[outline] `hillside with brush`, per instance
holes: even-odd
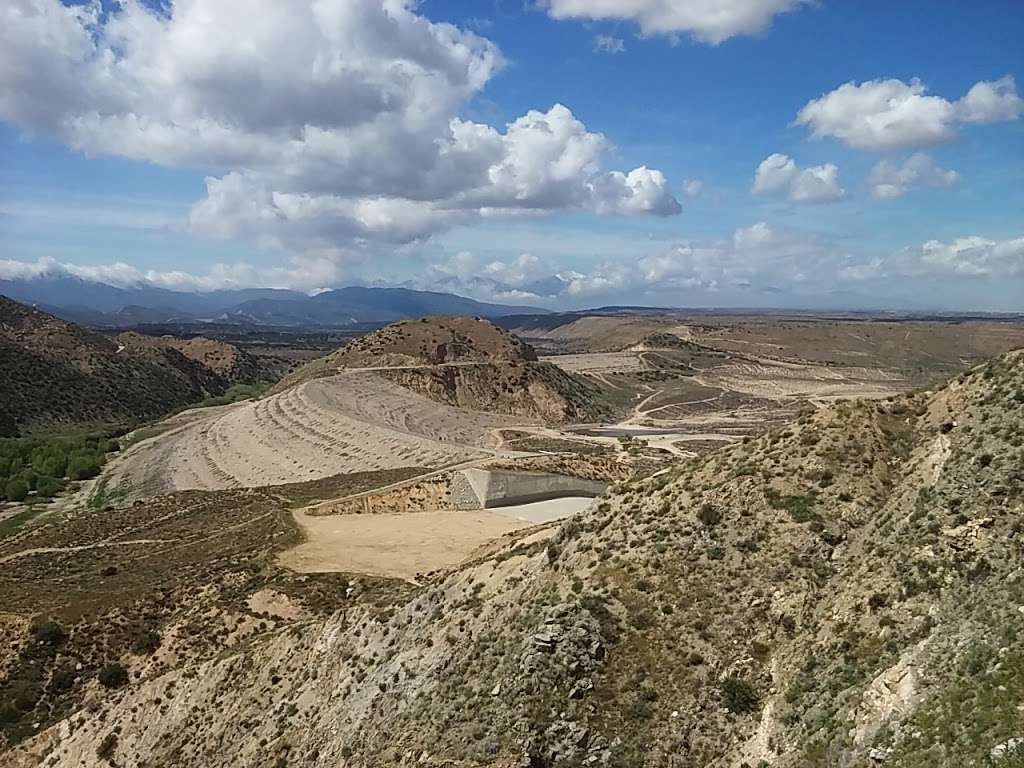
[[[176,409],[225,392],[234,383],[249,383],[266,379],[273,374],[240,351],[215,342],[220,352],[205,349],[199,340],[184,341],[152,338],[129,332],[113,337],[94,332],[0,296],[0,430],[8,435],[26,431],[74,429],[78,427],[129,423],[160,417]]]
[[[369,369],[405,388],[444,404],[474,410],[539,419],[549,423],[588,422],[611,416],[601,388],[585,378],[568,373],[549,363],[539,362],[533,349],[518,337],[486,320],[478,318],[439,316],[395,323],[354,341],[330,355],[308,364],[283,380],[277,387],[278,391],[310,378],[353,369]]]
[[[1024,549],[1024,353],[1015,352],[976,368],[939,389],[877,401],[844,402],[806,414],[787,427],[614,487],[596,507],[543,534],[512,540],[397,598],[386,611],[353,600],[330,617],[252,636],[247,642],[172,669],[162,666],[105,690],[97,686],[87,708],[21,743],[4,757],[11,766],[99,766],[115,764],[234,766],[646,766],[836,768],[955,766],[993,768],[1020,766],[1024,697],[1024,584],[1020,564]]]

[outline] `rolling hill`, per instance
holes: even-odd
[[[136,422],[156,418],[209,396],[223,394],[232,384],[270,381],[282,372],[274,361],[257,360],[229,345],[204,339],[182,340],[146,337],[133,333],[110,336],[88,330],[0,296],[0,397],[0,419],[7,433],[48,429],[55,430]]]
[[[602,390],[590,380],[567,372],[549,363],[539,362],[533,349],[518,337],[480,317],[432,316],[398,322],[353,341],[330,355],[310,363],[283,379],[274,390],[280,391],[301,381],[354,369],[378,369],[378,375],[420,395],[452,407],[537,419],[549,423],[590,422],[611,415]]]

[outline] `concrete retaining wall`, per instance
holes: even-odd
[[[539,473],[521,473],[497,470],[474,469],[455,471],[450,486],[452,504],[458,509],[480,509],[527,503],[571,496],[595,497],[603,494],[607,487],[607,483],[560,475]]]

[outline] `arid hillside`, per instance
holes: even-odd
[[[600,386],[592,381],[565,371],[549,363],[538,362],[534,350],[518,337],[481,318],[440,316],[399,322],[356,340],[328,356],[308,364],[282,380],[274,390],[278,392],[308,379],[358,369],[374,371],[405,388],[448,406],[539,420],[550,423],[590,422],[609,417],[612,411]]]
[[[171,336],[149,336],[134,332],[125,332],[117,335],[116,341],[130,349],[174,349],[187,358],[198,363],[232,384],[246,384],[275,381],[286,373],[291,365],[285,359],[270,355],[254,356],[229,343],[200,336],[184,339]]]
[[[152,419],[209,396],[223,394],[232,383],[253,383],[273,376],[266,363],[257,362],[235,349],[227,365],[213,364],[206,354],[197,354],[202,341],[181,342],[124,333],[115,338],[85,329],[0,296],[0,369],[4,374],[0,381],[0,429],[8,433],[38,429],[66,429],[86,425],[99,425]]]
[[[536,361],[536,356],[532,349],[518,337],[484,319],[459,316],[434,316],[394,323],[350,343],[328,358],[330,367],[344,368],[410,365],[432,365],[448,363],[483,363]]]
[[[1024,687],[1023,579],[1020,574],[1024,504],[1024,352],[987,362],[938,389],[882,399],[840,402],[802,415],[790,425],[616,486],[600,504],[563,523],[509,538],[423,586],[403,589],[383,611],[366,582],[352,581],[344,603],[327,618],[308,607],[297,585],[281,583],[268,596],[266,567],[216,587],[241,628],[256,604],[267,617],[244,637],[209,627],[203,651],[188,650],[191,633],[168,625],[174,611],[154,612],[150,621],[166,640],[152,663],[138,650],[106,640],[103,658],[131,673],[97,683],[99,655],[59,679],[84,702],[22,734],[3,757],[12,766],[202,765],[207,766],[643,766],[839,768],[1020,765]],[[69,585],[99,570],[98,549],[77,549],[71,536],[57,568],[37,541],[13,542],[2,551],[8,573],[26,568]],[[57,660],[74,639],[26,622],[3,665],[24,675],[40,668],[37,654]],[[242,513],[283,526],[275,496],[230,492],[225,532]],[[190,541],[172,514],[152,512],[149,528],[121,532],[125,552],[145,539]],[[207,577],[243,562],[226,551]],[[274,547],[272,528],[259,545]]]

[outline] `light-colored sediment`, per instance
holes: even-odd
[[[110,488],[128,488],[135,499],[173,490],[248,487],[308,481],[338,474],[415,466],[438,467],[484,458],[497,453],[488,447],[494,442],[493,430],[520,421],[509,417],[455,408],[435,402],[366,371],[315,379],[262,400],[248,401],[194,416],[175,429],[135,445],[111,463],[105,474]]]
[[[393,514],[310,516],[300,511],[294,517],[308,540],[278,557],[280,564],[298,572],[352,572],[414,580],[418,574],[457,565],[485,543],[508,533],[535,524],[529,521],[486,511],[447,511]]]
[[[545,500],[522,504],[497,507],[490,511],[496,514],[535,524],[547,523],[565,519],[581,512],[596,502],[592,497],[573,496]]]

